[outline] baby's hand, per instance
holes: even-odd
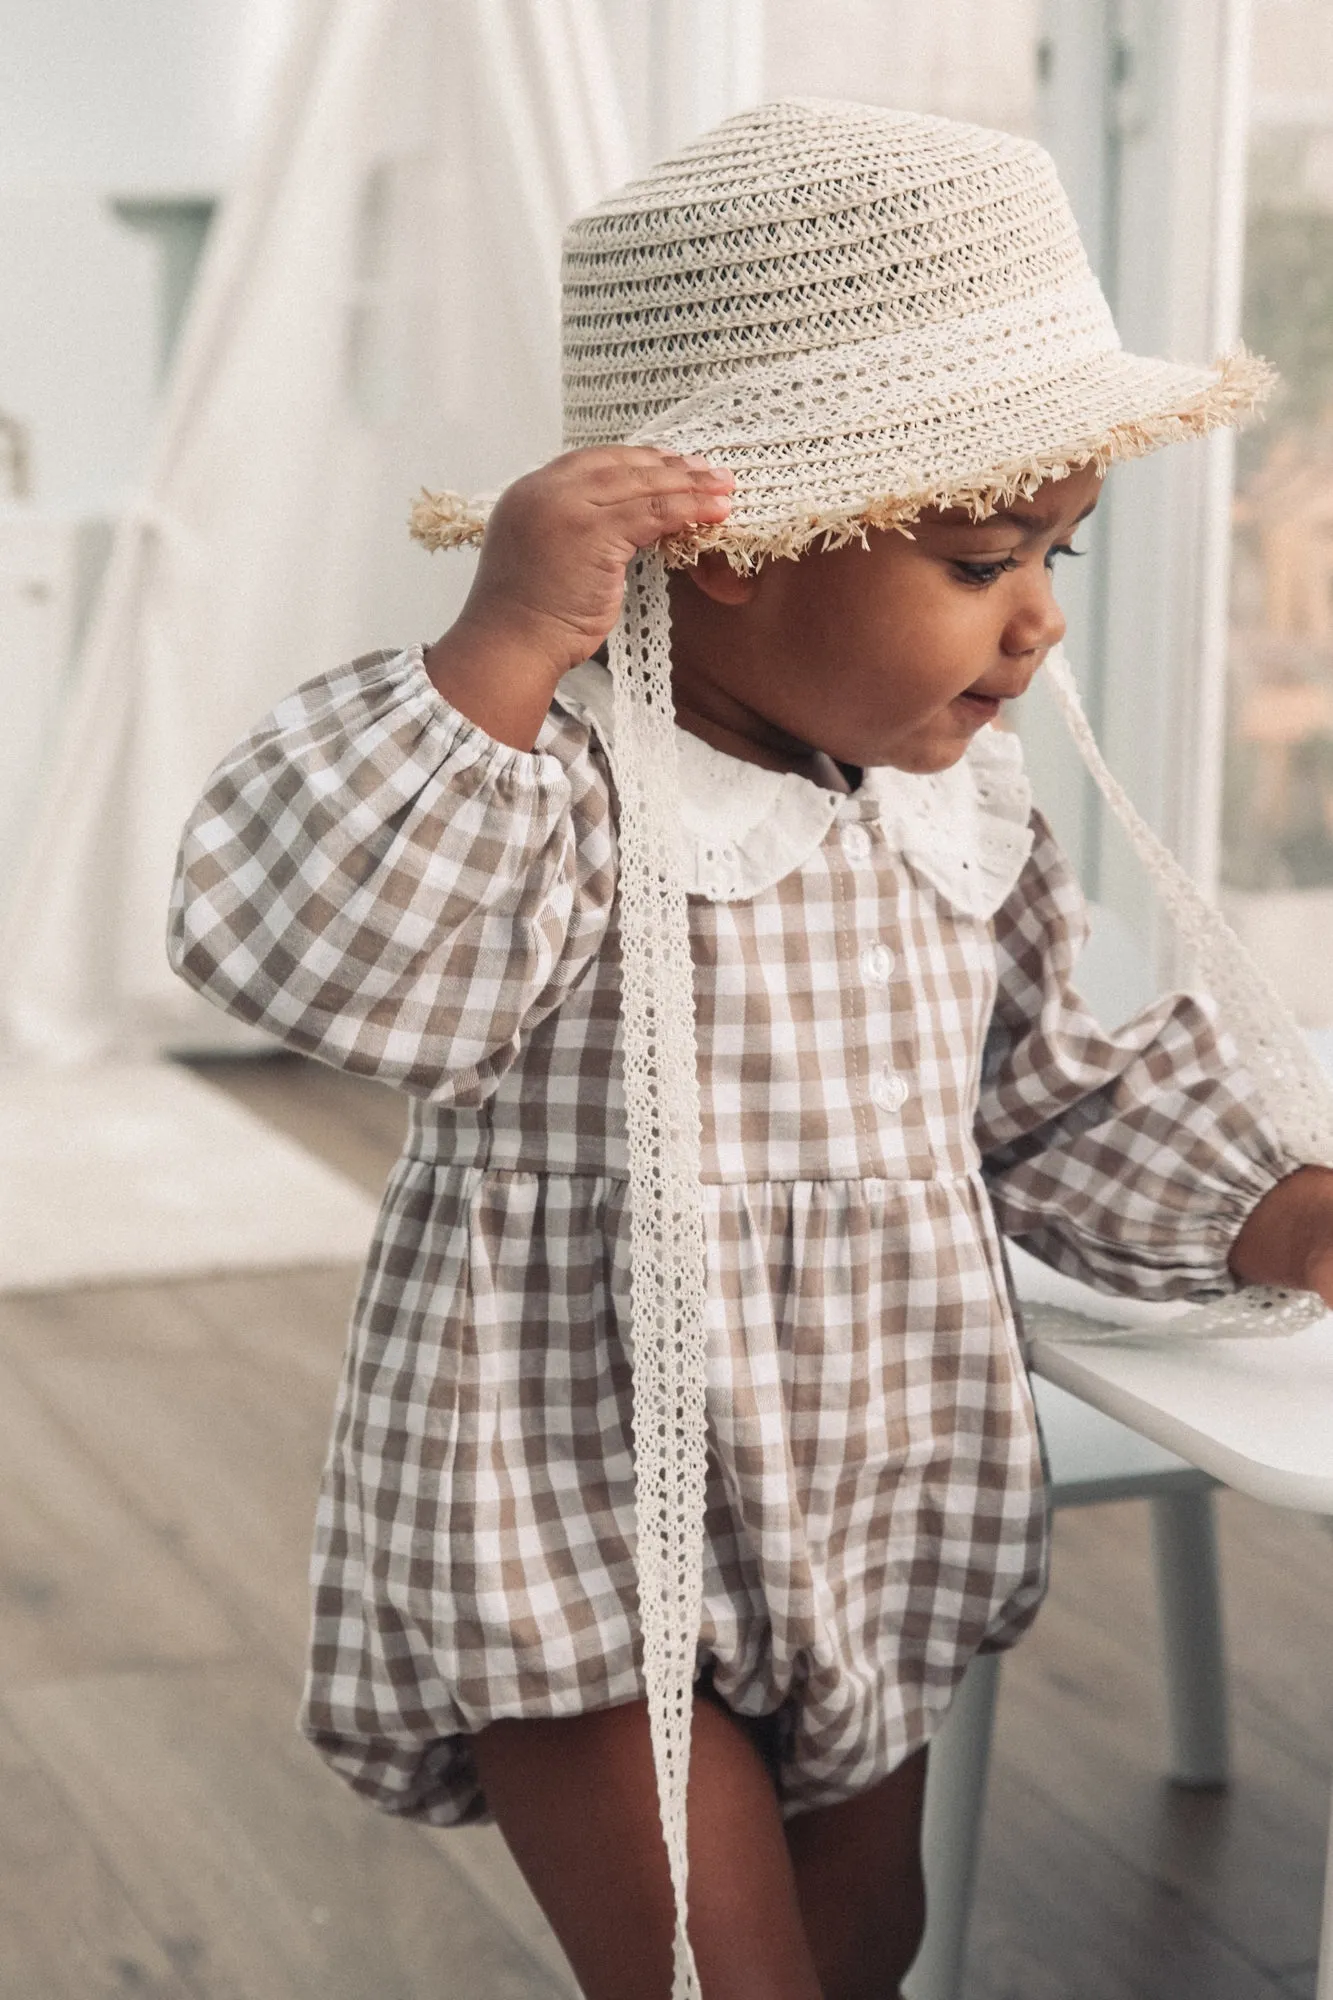
[[[531,749],[560,675],[596,651],[619,616],[627,567],[637,550],[694,524],[721,522],[729,512],[732,475],[696,457],[681,457],[646,447],[613,446],[571,451],[517,481],[502,493],[488,522],[472,587],[458,620],[426,654],[426,670],[442,694],[492,735],[519,748]]]
[[[1231,1271],[1242,1283],[1276,1285],[1313,1291],[1333,1308],[1333,1170],[1306,1165],[1275,1184],[1252,1211],[1234,1241],[1229,1260]]]

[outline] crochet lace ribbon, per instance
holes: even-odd
[[[643,1667],[661,1816],[676,1904],[673,2000],[699,2000],[699,1980],[685,1929],[687,1879],[686,1794],[697,1641],[701,1616],[706,1443],[704,1326],[705,1258],[700,1188],[700,1119],[692,969],[679,828],[679,768],[670,673],[669,609],[662,557],[651,551],[640,554],[629,568],[622,614],[608,645],[614,688],[612,767],[620,803],[619,862],[624,1080],[627,1113],[632,1266],[631,1323],[638,1586]]]
[[[1281,996],[1221,914],[1206,901],[1171,851],[1146,824],[1103,759],[1079,699],[1076,684],[1062,648],[1048,655],[1044,669],[1057,704],[1087,767],[1143,863],[1195,967],[1199,983],[1212,994],[1242,1062],[1257,1085],[1271,1125],[1288,1154],[1305,1163],[1333,1166],[1333,1089]],[[1316,1294],[1270,1287],[1250,1287],[1134,1332],[1087,1322],[1075,1328],[1061,1315],[1053,1318],[1040,1307],[1025,1307],[1024,1322],[1030,1336],[1048,1331],[1061,1339],[1239,1337],[1291,1334],[1321,1318],[1327,1309]]]

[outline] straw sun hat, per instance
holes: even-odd
[[[1234,420],[1264,394],[1272,371],[1240,352],[1209,368],[1127,355],[1122,348],[1048,154],[1007,133],[856,104],[792,100],[735,116],[574,222],[564,238],[564,445],[634,442],[707,453],[736,474],[732,508],[726,522],[677,539],[669,562],[714,545],[736,560],[798,553],[813,541],[909,521],[926,507],[965,504],[980,514],[1081,464],[1106,465]],[[443,493],[421,497],[412,531],[431,547],[479,541],[488,506]]]
[[[685,1894],[684,1789],[700,1595],[705,1445],[703,1359],[704,1249],[699,1192],[699,1117],[687,909],[676,866],[676,763],[665,570],[716,547],[739,569],[911,522],[926,508],[965,505],[977,518],[1083,465],[1106,466],[1238,420],[1266,394],[1272,370],[1240,349],[1208,367],[1125,354],[1048,154],[1006,133],[852,103],[795,99],[734,116],[571,224],[562,261],[565,446],[632,442],[705,455],[736,475],[728,519],[680,535],[635,559],[609,652],[614,688],[612,763],[619,800],[624,1060],[629,1150],[638,1561],[644,1666],[663,1820],[679,1914]],[[1053,656],[1048,674],[1092,771],[1131,833],[1263,1091],[1273,1121],[1297,1158],[1333,1160],[1333,1110],[1320,1074],[1275,993],[1138,816],[1099,758],[1063,662]],[[431,548],[480,542],[490,503],[426,492],[412,511],[412,533]],[[1198,1331],[1287,1327],[1306,1316],[1299,1301],[1272,1295],[1188,1316]],[[676,1995],[698,1991],[682,1921],[676,1939]]]

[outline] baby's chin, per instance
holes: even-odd
[[[963,758],[980,730],[973,727],[965,730],[953,729],[926,730],[907,736],[898,736],[872,746],[867,745],[858,753],[830,752],[838,761],[868,767],[893,767],[916,775],[927,775],[951,768]]]

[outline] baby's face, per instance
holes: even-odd
[[[1053,591],[1053,568],[1099,497],[1100,474],[1084,468],[979,523],[960,510],[927,514],[911,526],[911,539],[896,531],[871,532],[869,542],[766,564],[752,577],[739,578],[716,556],[672,578],[674,692],[679,722],[718,747],[772,768],[805,773],[814,750],[857,766],[888,764],[919,773],[943,769],[959,760],[974,734],[1023,691],[1066,628]]]

